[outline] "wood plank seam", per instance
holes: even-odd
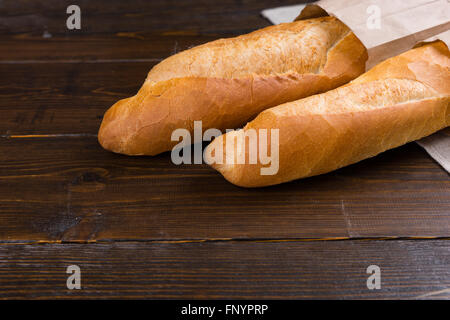
[[[398,237],[393,236],[391,237],[357,237],[353,238],[349,237],[321,238],[287,238],[279,239],[251,238],[247,238],[201,239],[113,239],[109,240],[105,239],[101,240],[46,240],[24,241],[16,240],[9,241],[1,240],[0,245],[35,245],[58,244],[100,244],[123,243],[147,243],[162,244],[203,243],[215,243],[220,242],[225,243],[237,242],[260,243],[267,242],[267,243],[290,242],[325,242],[348,241],[430,241],[441,240],[446,241],[450,240],[450,237]]]
[[[77,59],[55,60],[0,60],[0,64],[47,64],[45,63],[53,64],[57,63],[62,64],[90,63],[126,63],[131,62],[129,63],[142,62],[159,62],[165,59],[163,58],[146,58],[148,59],[142,58],[137,58],[135,59],[101,59],[93,60]]]
[[[38,134],[20,135],[16,135],[4,134],[0,135],[1,138],[13,139],[28,138],[53,138],[74,137],[97,137],[97,134],[84,133],[72,134],[67,134],[61,133],[63,134]]]

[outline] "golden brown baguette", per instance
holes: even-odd
[[[235,38],[218,40],[181,52],[164,60],[152,69],[142,87],[135,96],[119,101],[106,112],[98,136],[100,144],[106,149],[119,153],[134,155],[153,155],[169,150],[179,142],[171,141],[171,134],[175,129],[184,128],[192,131],[194,121],[201,120],[204,129],[215,128],[222,130],[240,127],[263,110],[283,103],[335,88],[355,78],[364,72],[367,55],[366,49],[356,37],[342,22],[332,17],[320,18],[272,26]]]
[[[450,125],[450,52],[441,40],[412,50],[383,62],[348,84],[328,92],[278,106],[264,111],[241,130],[225,134],[214,140],[207,148],[205,154],[215,155],[216,150],[224,150],[226,160],[226,148],[222,146],[233,136],[242,138],[249,129],[279,129],[279,163],[278,172],[273,175],[261,175],[260,169],[266,167],[260,163],[248,164],[249,150],[243,143],[236,142],[234,150],[236,155],[245,153],[247,164],[229,164],[212,164],[231,183],[245,187],[255,187],[272,185],[297,179],[325,173],[376,155],[384,151],[424,137]],[[209,162],[213,160],[210,155]]]

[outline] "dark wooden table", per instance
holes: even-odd
[[[96,134],[104,111],[117,100],[135,94],[152,66],[173,53],[217,38],[235,36],[269,25],[258,13],[264,8],[299,3],[299,0],[222,0],[168,1],[118,0],[108,1],[2,0],[0,7],[0,298],[353,298],[450,298],[450,176],[417,145],[412,143],[332,173],[268,188],[246,190],[233,186],[206,165],[172,165],[169,153],[153,157],[128,157],[107,152],[97,144]],[[66,9],[69,4],[79,4],[82,14],[82,30],[68,30]],[[82,290],[68,290],[66,269],[70,264],[81,267]],[[368,265],[378,265],[381,270],[381,290],[369,290],[366,286]]]

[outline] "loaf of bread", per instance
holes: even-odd
[[[228,133],[215,139],[205,150],[205,155],[210,163],[217,157],[216,152],[223,152],[223,163],[211,163],[230,183],[245,187],[255,187],[273,185],[297,179],[326,173],[376,155],[384,151],[424,137],[450,125],[450,54],[446,45],[440,40],[414,49],[385,61],[346,85],[327,92],[265,110],[241,130]],[[275,174],[265,173],[260,169],[267,167],[259,160],[252,165],[249,161],[249,142],[242,138],[252,129],[258,132],[265,128],[267,132],[277,132],[270,129],[279,129],[275,140],[259,138],[258,147],[265,141],[267,150],[279,153],[273,160],[278,161]],[[245,163],[237,164],[237,156],[245,157]],[[227,141],[235,142],[231,143],[228,152],[226,148]]]
[[[182,128],[192,131],[194,121],[202,121],[203,129],[214,128],[221,130],[241,127],[264,109],[335,88],[352,80],[364,72],[367,58],[367,50],[348,27],[334,17],[319,18],[272,26],[235,38],[218,40],[175,54],[158,64],[150,71],[144,84],[135,96],[119,101],[106,112],[98,134],[99,143],[105,148],[114,152],[132,155],[154,155],[169,150],[179,142],[171,140],[172,131]]]

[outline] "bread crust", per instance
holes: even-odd
[[[368,52],[357,37],[341,22],[332,16],[314,19],[268,27],[249,34],[230,39],[222,39],[187,50],[170,57],[154,67],[149,73],[143,86],[135,96],[119,101],[106,112],[99,131],[98,140],[103,147],[114,152],[132,155],[154,155],[172,149],[177,142],[171,142],[171,135],[174,129],[184,128],[192,131],[194,121],[202,120],[203,129],[216,128],[221,130],[238,128],[267,108],[335,88],[355,78],[364,72]]]
[[[279,169],[276,175],[260,175],[260,169],[265,166],[259,164],[212,164],[230,183],[245,187],[257,187],[277,184],[297,179],[326,173],[373,156],[387,150],[424,137],[450,125],[450,53],[444,42],[438,41],[409,51],[396,57],[386,60],[348,84],[328,92],[281,105],[264,111],[237,133],[243,135],[248,129],[279,129]],[[208,148],[217,149],[226,142],[226,134],[212,141]],[[236,144],[235,152],[248,152],[243,145]]]

